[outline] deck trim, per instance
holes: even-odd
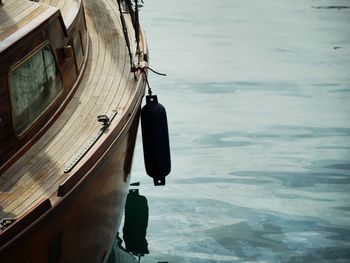
[[[59,9],[49,6],[42,4],[36,9],[22,20],[16,24],[8,28],[5,32],[0,35],[0,53],[2,52],[31,32],[52,17],[56,15],[60,15]]]

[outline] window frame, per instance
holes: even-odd
[[[77,71],[79,73],[84,63],[85,55],[85,51],[84,49],[81,31],[79,29],[73,33],[72,38],[72,42],[74,57],[74,59]],[[76,48],[80,48],[81,50],[81,61],[78,61],[78,57],[76,53]],[[79,47],[76,46],[75,38],[78,38],[78,45]]]
[[[13,132],[17,139],[21,139],[38,123],[39,119],[47,113],[52,107],[62,96],[64,92],[64,80],[62,74],[58,65],[56,56],[48,40],[46,40],[32,50],[23,58],[14,64],[10,66],[10,70],[8,72],[8,83],[9,101],[11,114],[12,128]],[[59,77],[61,82],[61,89],[54,99],[52,100],[40,114],[31,121],[31,123],[20,132],[17,132],[15,128],[16,127],[13,106],[13,97],[11,83],[11,74],[17,69],[26,63],[31,59],[38,53],[42,51],[47,46],[50,50],[55,62],[55,66],[58,72]]]

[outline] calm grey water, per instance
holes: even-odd
[[[144,171],[141,137],[138,139],[133,169],[133,181],[141,181],[140,193],[147,196],[150,210],[148,237],[150,254],[142,262],[168,261],[173,262],[350,262],[350,7],[350,0],[268,0],[264,1],[208,0],[146,0],[141,15],[150,47],[151,67],[169,74],[166,78],[152,75],[150,79],[154,92],[158,94],[160,102],[167,107],[172,149],[172,173],[167,178],[167,187],[154,187]]]

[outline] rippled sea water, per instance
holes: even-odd
[[[132,180],[141,182],[140,193],[147,196],[150,214],[147,237],[150,253],[141,262],[155,262],[159,261],[178,262],[350,262],[350,0],[268,0],[264,1],[208,0],[146,0],[140,15],[148,38],[152,68],[168,74],[167,78],[151,75],[150,80],[153,90],[167,109],[172,149],[172,170],[165,187],[154,187],[144,170],[141,141],[139,135],[133,166]]]

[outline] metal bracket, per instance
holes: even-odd
[[[0,220],[0,230],[2,231],[4,230],[9,226],[15,221],[17,220],[14,218],[4,218]]]
[[[88,140],[86,144],[77,151],[70,159],[66,165],[63,171],[65,173],[66,173],[70,172],[73,168],[85,155],[92,147],[105,131],[109,126],[112,121],[117,114],[117,111],[114,110],[109,116],[105,115],[99,115],[98,118],[98,122],[102,122],[102,126],[98,132]]]

